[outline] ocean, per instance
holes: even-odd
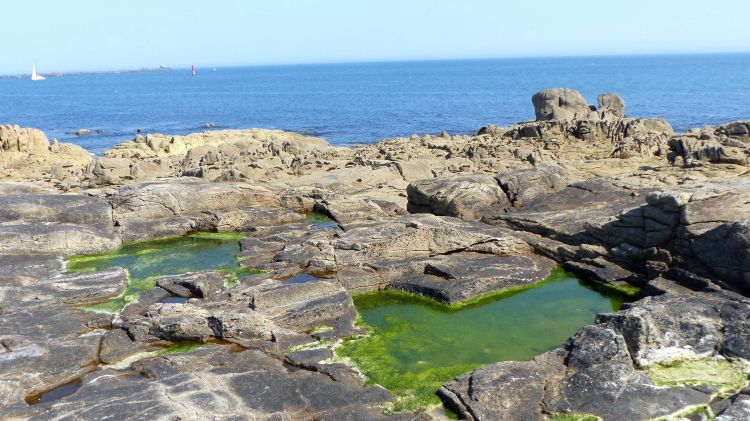
[[[686,55],[465,60],[239,67],[198,68],[194,78],[188,68],[165,72],[69,75],[35,83],[28,79],[0,78],[0,124],[16,124],[43,129],[51,139],[76,143],[97,154],[134,136],[136,131],[181,134],[205,130],[204,125],[214,123],[217,130],[256,127],[288,130],[325,138],[333,144],[371,143],[388,137],[425,133],[471,134],[486,124],[506,125],[534,118],[534,111],[530,99],[534,92],[551,87],[568,87],[580,90],[593,105],[599,92],[617,92],[625,98],[628,116],[664,117],[678,130],[750,118],[750,54]],[[84,128],[103,131],[99,134],[79,137],[65,133]]]

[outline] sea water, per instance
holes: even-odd
[[[538,90],[555,86],[579,89],[593,105],[599,92],[617,92],[625,98],[629,116],[664,117],[678,130],[750,118],[750,54],[710,54],[643,56],[503,59],[277,66],[198,68],[194,78],[189,68],[163,72],[73,75],[33,82],[27,79],[0,78],[0,124],[16,124],[43,129],[50,138],[73,142],[98,153],[134,136],[136,131],[181,134],[206,130],[205,125],[213,123],[216,129],[261,128],[282,129],[322,137],[335,144],[369,143],[388,137],[425,133],[471,134],[486,124],[506,125],[535,118],[530,98]],[[102,130],[101,134],[79,137],[67,133],[83,128]]]

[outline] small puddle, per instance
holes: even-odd
[[[42,404],[58,400],[62,398],[73,394],[82,386],[82,379],[78,378],[77,379],[47,391],[27,396],[25,400],[28,405],[35,405]]]
[[[449,307],[430,300],[395,292],[377,292],[355,296],[354,300],[362,325],[371,333],[362,338],[346,341],[336,348],[336,355],[352,363],[370,380],[390,390],[399,397],[396,410],[411,410],[441,403],[435,393],[442,384],[461,374],[481,366],[507,360],[525,361],[560,345],[583,326],[592,323],[596,314],[618,310],[623,301],[622,296],[598,291],[561,269],[556,269],[548,279],[530,289],[502,294],[461,308]]]
[[[245,236],[241,233],[196,233],[188,236],[169,239],[146,241],[125,244],[115,252],[96,256],[81,256],[68,259],[68,273],[93,271],[116,267],[123,267],[129,270],[130,277],[125,290],[121,296],[103,303],[84,307],[88,310],[109,313],[118,313],[128,304],[136,300],[140,294],[154,287],[156,278],[163,276],[174,275],[206,270],[216,270],[228,273],[234,278],[251,271],[240,266],[236,259],[239,252],[239,240]]]
[[[333,230],[338,228],[339,224],[334,220],[324,213],[320,212],[308,212],[305,217],[304,223],[310,225],[310,229],[314,231],[329,230]]]
[[[282,282],[286,284],[302,284],[312,282],[321,279],[314,276],[304,273],[302,273],[283,280]]]
[[[187,303],[188,299],[189,298],[174,296],[168,296],[170,297],[165,297],[159,300],[160,303],[181,304],[183,304]]]

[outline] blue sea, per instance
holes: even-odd
[[[535,117],[530,99],[534,92],[551,87],[578,88],[594,105],[599,92],[617,92],[625,98],[629,116],[664,117],[678,130],[750,118],[750,54],[724,54],[720,55],[683,55],[471,60],[275,66],[199,68],[194,78],[187,69],[162,72],[73,75],[49,78],[41,82],[10,78],[0,79],[0,122],[43,129],[49,137],[76,143],[98,153],[122,141],[132,139],[136,131],[181,134],[205,130],[203,126],[211,121],[217,129],[262,127],[288,130],[322,137],[335,144],[369,143],[388,137],[425,133],[469,134],[487,124],[508,125]],[[103,134],[81,137],[64,134],[82,128],[102,130]]]

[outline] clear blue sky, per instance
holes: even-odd
[[[505,1],[499,0],[271,0],[265,1],[211,0],[132,0],[122,1],[88,0],[12,0],[3,2],[0,29],[0,73],[27,73],[36,59],[42,72],[131,68],[164,64],[179,68],[194,63],[199,66],[453,58],[750,51],[750,0],[568,0]]]

